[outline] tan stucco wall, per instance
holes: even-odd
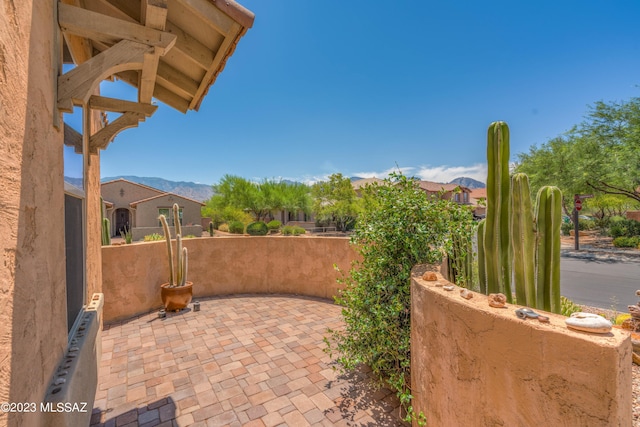
[[[175,202],[183,209],[183,225],[200,225],[201,221],[201,205],[197,202],[186,199],[173,194],[158,197],[142,203],[137,204],[135,211],[136,219],[136,227],[156,227],[158,224],[159,208],[171,208]]]
[[[413,408],[425,413],[429,426],[453,426],[631,426],[631,345],[629,335],[616,330],[606,336],[570,331],[564,325],[564,316],[549,314],[552,324],[541,324],[535,320],[523,321],[515,317],[514,310],[518,306],[508,305],[507,309],[490,308],[484,295],[477,294],[470,300],[461,299],[457,289],[449,292],[421,279],[419,273],[425,270],[415,269],[411,289],[411,358]]]
[[[334,263],[347,272],[356,255],[347,238],[297,237],[267,236],[263,237],[239,236],[241,237],[188,239],[184,245],[189,249],[189,265],[188,280],[194,281],[194,295],[198,297],[244,293],[284,293],[329,298],[336,294],[339,285],[336,281],[338,274],[333,267]],[[161,307],[159,287],[161,283],[166,282],[168,274],[166,243],[161,241],[120,246],[103,246],[103,289],[105,297],[104,318],[106,322],[126,318]]]
[[[54,127],[54,73],[57,68],[52,62],[56,55],[53,44],[55,24],[53,16],[54,1],[4,1],[0,18],[0,189],[0,251],[3,257],[0,272],[0,387],[0,402],[41,402],[54,371],[62,356],[67,343],[65,272],[63,154],[63,133]],[[44,422],[40,413],[26,414],[0,414],[0,425],[37,426]],[[99,248],[94,246],[86,253],[91,258],[87,270],[88,280],[97,288],[100,281],[101,262]],[[97,167],[88,183],[90,190],[99,173]],[[94,232],[87,230],[90,244],[95,241]],[[90,210],[94,198],[88,195],[87,199]]]

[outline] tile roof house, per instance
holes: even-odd
[[[470,204],[470,199],[469,195],[471,191],[469,188],[456,184],[445,184],[422,180],[417,182],[420,189],[421,189],[431,196],[443,197],[444,199],[451,200],[461,204]],[[363,188],[374,183],[380,185],[386,182],[381,179],[373,177],[353,181],[352,185],[359,197]]]
[[[101,184],[101,193],[106,205],[105,216],[110,222],[112,236],[118,236],[125,227],[133,232],[133,240],[140,240],[146,235],[155,233],[163,234],[157,217],[163,213],[167,218],[170,226],[174,224],[172,208],[173,204],[178,203],[180,210],[180,219],[184,235],[191,235],[200,236],[202,232],[201,217],[201,208],[205,204],[173,193],[166,192],[147,186],[129,181],[121,178]]]

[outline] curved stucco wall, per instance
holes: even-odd
[[[614,329],[610,334],[600,335],[571,331],[565,327],[564,316],[548,313],[551,324],[542,324],[534,320],[522,321],[513,312],[518,306],[510,305],[505,309],[489,308],[486,296],[476,293],[470,301],[461,298],[457,289],[449,292],[421,278],[422,269],[415,268],[411,286],[411,355],[413,408],[425,413],[428,425],[493,426],[631,426],[631,345],[629,335]],[[440,284],[448,283],[438,274]]]
[[[194,297],[200,297],[244,293],[284,293],[329,298],[336,294],[339,287],[337,280],[339,273],[333,268],[334,263],[346,272],[357,255],[346,238],[265,236],[261,237],[239,236],[240,237],[186,239],[184,245],[189,251],[188,279],[194,283]],[[102,248],[104,308],[105,322],[128,318],[161,307],[159,286],[167,281],[168,271],[166,245],[164,241],[117,246],[106,246]]]

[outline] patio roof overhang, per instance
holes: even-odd
[[[63,35],[62,48],[63,62],[76,64],[75,68],[58,77],[57,107],[60,111],[71,112],[74,105],[94,110],[123,113],[117,120],[101,129],[89,146],[90,150],[104,149],[119,131],[134,126],[153,114],[158,107],[150,104],[154,98],[184,113],[190,110],[198,110],[209,89],[225,66],[227,59],[232,55],[239,40],[253,24],[254,14],[232,0],[59,0],[57,11],[58,24]],[[94,93],[101,80],[117,78],[139,89],[137,102],[97,97]]]

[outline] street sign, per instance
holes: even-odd
[[[587,194],[583,195],[579,195],[577,196],[581,199],[585,199],[592,198],[595,196],[592,194]]]
[[[575,208],[578,212],[579,211],[582,209],[582,200],[580,199],[576,199],[575,202]]]

